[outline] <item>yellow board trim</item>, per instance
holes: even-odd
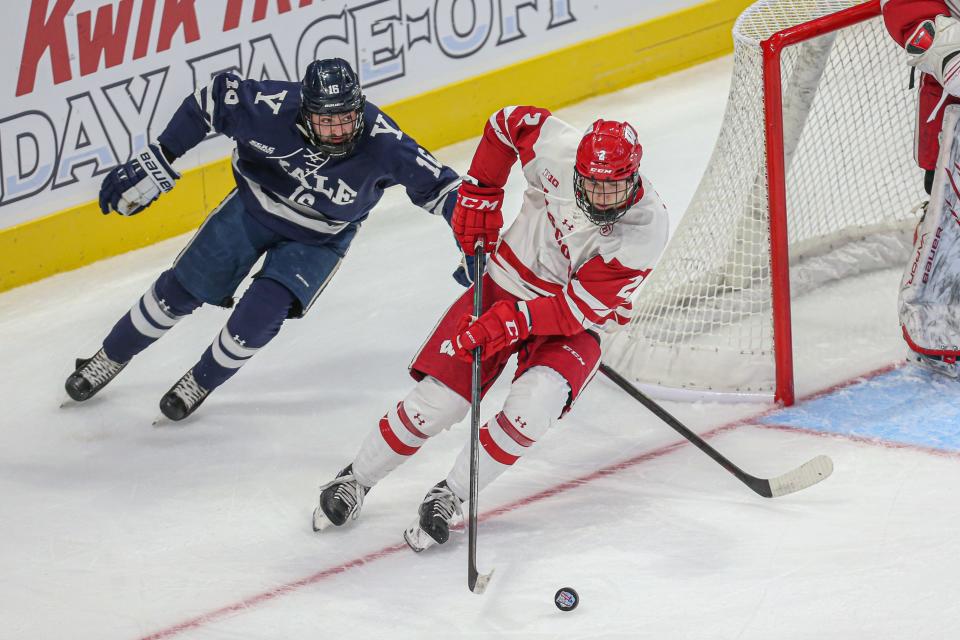
[[[489,115],[504,105],[529,104],[555,109],[599,94],[608,93],[731,53],[733,21],[753,0],[710,0],[683,10],[384,106],[385,110],[424,147],[436,149],[480,134]],[[174,190],[162,197],[148,212],[131,218],[101,215],[96,202],[86,203],[0,231],[0,292],[196,229],[204,218],[235,185],[228,158],[186,171]]]

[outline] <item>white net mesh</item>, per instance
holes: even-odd
[[[605,361],[638,383],[683,389],[768,395],[774,393],[775,377],[772,330],[768,193],[766,165],[761,41],[782,30],[864,3],[856,0],[764,0],[751,6],[736,22],[733,76],[724,121],[711,160],[689,207],[654,272],[638,292],[633,323],[605,340]],[[922,174],[912,159],[914,100],[903,52],[886,33],[879,17],[787,48],[782,55],[784,151],[787,165],[787,218],[791,265],[791,293],[796,296],[833,279],[907,261],[915,206],[923,197]]]

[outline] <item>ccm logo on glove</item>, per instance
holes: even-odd
[[[480,211],[488,210],[491,211],[497,211],[500,207],[500,199],[482,199],[464,196],[461,195],[458,202],[462,207],[473,209]]]

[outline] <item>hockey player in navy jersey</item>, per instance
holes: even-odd
[[[219,334],[195,363],[159,401],[163,414],[175,421],[186,417],[276,335],[286,318],[302,318],[335,274],[359,228],[388,187],[402,184],[413,204],[450,221],[460,177],[422,148],[379,108],[365,100],[357,76],[345,60],[328,59],[311,62],[301,82],[247,80],[223,72],[184,101],[157,140],[105,176],[100,192],[100,210],[128,216],[141,212],[174,185],[179,176],[170,164],[215,131],[237,141],[231,160],[237,187],[214,209],[169,270],[165,270],[108,334],[100,350],[88,359],[77,360],[75,372],[66,379],[66,392],[76,401],[88,400],[110,382],[135,357],[203,303],[231,307],[234,291],[262,255],[266,259]]]

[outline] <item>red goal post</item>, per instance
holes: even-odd
[[[879,0],[760,0],[743,12],[734,29],[734,68],[725,116],[714,152],[695,195],[654,272],[638,292],[633,320],[627,327],[605,338],[605,361],[640,386],[658,395],[720,399],[770,399],[788,405],[794,402],[791,294],[802,295],[829,281],[907,262],[917,203],[923,199],[922,175],[913,160],[914,93],[908,89],[909,74],[903,51],[882,28]]]

